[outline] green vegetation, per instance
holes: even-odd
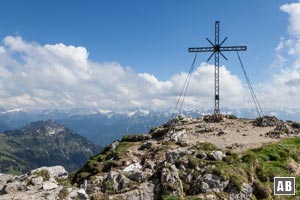
[[[37,176],[38,176],[42,177],[44,181],[48,181],[50,177],[49,172],[46,170],[41,170],[37,172],[36,175]]]
[[[239,155],[235,152],[229,151],[226,152],[226,157],[222,160],[207,160],[189,155],[187,156],[189,164],[184,166],[188,168],[184,171],[180,170],[179,175],[183,183],[183,187],[185,195],[191,195],[191,191],[199,187],[200,183],[196,181],[191,183],[185,182],[185,176],[198,166],[201,168],[205,166],[207,168],[207,172],[218,176],[225,181],[229,181],[227,188],[235,188],[240,192],[242,188],[242,183],[246,183],[250,184],[254,177],[253,189],[254,187],[253,195],[258,199],[268,199],[272,197],[273,180],[275,176],[296,176],[296,180],[300,178],[299,174],[300,150],[300,138],[291,138],[287,139],[284,139],[280,142],[267,145],[263,147],[249,150]],[[190,149],[196,150],[196,154],[208,154],[213,151],[218,150],[216,146],[210,143],[199,143]],[[178,197],[164,196],[164,199],[179,199]],[[184,159],[178,159],[177,162],[183,164]],[[198,176],[195,171],[193,171],[194,176]],[[287,197],[287,199],[292,199],[294,198]],[[299,191],[295,193],[298,195]]]
[[[60,191],[58,195],[59,199],[62,200],[66,199],[68,195],[68,191],[66,187],[63,187]]]
[[[194,198],[193,196],[189,197],[182,198],[174,196],[165,195],[161,198],[164,200],[199,200],[199,197],[195,196]]]
[[[198,150],[202,151],[200,150],[207,151],[218,150],[219,148],[215,145],[211,143],[205,142],[200,142],[202,143],[198,143],[192,148],[194,149],[200,151]]]
[[[114,188],[113,187],[113,183],[110,179],[109,181],[104,181],[103,183],[104,191],[107,193],[111,194],[115,192]]]
[[[220,177],[222,181],[228,181],[228,185],[224,191],[234,190],[241,191],[243,188],[242,183],[252,184],[253,190],[253,199],[273,199],[272,192],[274,176],[295,176],[297,181],[300,179],[299,173],[300,151],[300,138],[284,139],[277,143],[269,144],[259,148],[248,150],[240,154],[234,152],[230,150],[225,151],[220,149],[212,143],[198,143],[189,149],[194,153],[176,159],[174,165],[178,168],[179,176],[182,182],[183,188],[182,194],[188,197],[182,198],[167,195],[162,197],[162,199],[171,200],[183,199],[190,200],[197,199],[194,192],[201,187],[201,180],[196,178],[202,175],[199,169],[206,168],[206,173],[210,173]],[[142,142],[132,142],[130,137],[125,137],[119,144],[113,152],[107,148],[101,153],[92,157],[85,166],[74,177],[73,181],[78,183],[83,181],[86,178],[98,174],[102,174],[122,165],[122,161],[125,161],[128,149],[134,146],[139,146]],[[168,149],[175,149],[179,146],[172,142],[164,142],[155,149],[156,155],[163,155]],[[222,150],[226,155],[223,160],[203,159],[215,150]],[[106,193],[111,194],[115,192],[111,182],[104,180],[103,185]],[[218,198],[229,198],[227,192],[222,192],[214,195]],[[169,190],[176,190],[176,184],[166,184],[165,187]],[[192,178],[188,181],[186,177],[192,173]],[[204,199],[209,194],[215,193],[203,193]],[[156,171],[158,174],[161,168],[157,166]],[[285,199],[293,199],[292,197],[286,196]],[[183,164],[184,170],[178,167]],[[300,195],[299,190],[297,190],[296,195]]]
[[[291,127],[297,129],[299,129],[300,127],[300,123],[294,122],[292,122]]]
[[[224,116],[229,119],[237,119],[239,118],[232,114]]]
[[[259,199],[268,197],[272,194],[273,180],[275,176],[295,176],[299,179],[299,175],[296,168],[300,164],[293,164],[300,161],[300,138],[288,138],[290,139],[285,139],[278,143],[270,144],[260,148],[249,150],[242,154],[239,159],[234,155],[230,155],[235,157],[230,163],[229,165],[225,165],[221,162],[215,165],[217,170],[218,168],[223,177],[227,179],[229,175],[230,184],[236,185],[239,190],[242,182],[250,182],[252,176],[255,180],[254,185],[254,195]],[[227,174],[227,176],[223,175]]]
[[[139,142],[129,142],[121,141],[117,146],[115,150],[113,151],[110,150],[109,146],[105,147],[103,151],[101,153],[91,157],[90,158],[83,168],[82,168],[73,174],[72,175],[72,182],[75,183],[79,183],[83,182],[83,180],[95,175],[110,171],[112,168],[116,168],[120,165],[120,161],[118,160],[125,160],[127,159],[126,155],[126,151],[132,146],[140,144]]]
[[[150,133],[152,136],[152,138],[160,138],[167,134],[171,129],[171,127],[167,127],[161,128],[162,127],[158,127],[154,129],[152,130],[154,131],[150,131]]]
[[[151,135],[147,134],[131,134],[123,136],[122,140],[120,141],[125,142],[133,142],[144,141],[148,139],[150,139]]]

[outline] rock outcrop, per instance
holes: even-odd
[[[106,147],[100,154],[91,157],[85,166],[71,176],[72,185],[68,185],[66,171],[60,167],[48,168],[40,168],[22,176],[0,175],[0,199],[18,198],[21,194],[29,200],[32,196],[36,199],[89,199],[98,200],[102,199],[123,200],[199,199],[243,200],[272,198],[273,176],[281,176],[289,174],[295,176],[300,174],[300,152],[299,123],[289,121],[285,122],[272,117],[254,120],[238,119],[230,115],[217,120],[208,116],[195,119],[180,116],[159,127],[151,129],[149,134],[128,135]],[[278,132],[283,135],[280,139],[272,137],[269,133]]]
[[[226,116],[216,121],[213,117],[206,116],[198,119],[188,118],[180,116],[159,127],[153,128],[148,136],[142,135],[132,135],[126,136],[120,141],[115,142],[101,153],[91,158],[85,166],[74,175],[73,183],[81,184],[87,178],[90,184],[88,194],[95,199],[136,199],[142,200],[163,199],[172,196],[184,199],[188,197],[199,199],[222,199],[243,200],[271,196],[270,187],[265,187],[272,182],[273,172],[265,170],[263,166],[267,163],[272,165],[273,160],[288,163],[288,166],[297,166],[296,161],[291,157],[289,161],[284,153],[276,154],[277,148],[276,144],[267,146],[266,143],[280,141],[267,135],[273,131],[284,132],[286,137],[299,135],[300,124],[293,122],[284,122],[273,117],[266,117],[254,120],[238,119],[232,116]],[[251,150],[251,148],[258,146],[265,146],[269,153],[265,149]],[[297,172],[294,168],[289,167],[281,170]],[[295,151],[300,153],[300,148],[294,145]],[[262,143],[248,143],[254,139]],[[233,138],[229,140],[223,144],[222,140]]]
[[[76,188],[71,186],[68,181],[68,172],[61,166],[55,166],[51,167],[42,167],[31,171],[26,174],[18,176],[0,174],[0,200],[22,199],[23,200],[55,200],[59,199],[64,200],[83,199],[88,200],[89,198],[85,191],[86,190]]]

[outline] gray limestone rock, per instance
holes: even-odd
[[[226,186],[228,185],[229,181],[226,181],[222,180],[222,178],[216,175],[212,174],[205,174],[203,177],[203,182],[207,183],[209,185],[209,189],[213,191],[218,193],[219,192],[223,191]]]
[[[177,196],[181,197],[183,193],[183,187],[181,179],[179,177],[179,172],[175,165],[171,165],[169,166],[165,166],[161,171],[160,183],[162,187],[162,194]]]
[[[152,143],[147,141],[148,142],[144,142],[140,147],[139,150],[147,150],[151,148],[152,147]]]
[[[208,155],[208,159],[209,158],[213,160],[221,160],[225,157],[227,156],[221,151],[214,151],[212,152]]]
[[[172,164],[174,164],[179,158],[189,154],[191,154],[193,153],[189,150],[187,150],[183,148],[177,148],[179,149],[172,150],[168,150],[166,153],[166,161]]]
[[[183,135],[186,134],[186,130],[184,129],[179,131],[174,131],[170,132],[170,136],[169,136],[171,141],[173,141],[178,142]]]
[[[109,199],[113,200],[114,199],[131,200],[153,200],[154,198],[154,185],[155,184],[146,182],[146,183],[141,184],[137,189],[132,190],[125,193],[123,193],[115,195],[110,196]]]
[[[120,142],[117,140],[115,141],[111,144],[109,149],[110,151],[114,151],[119,144]]]
[[[90,199],[89,198],[85,190],[81,188],[82,189],[78,189],[77,192],[79,199],[86,200]]]
[[[243,183],[242,186],[240,193],[236,188],[230,191],[229,192],[230,200],[247,200],[251,199],[252,192],[252,188],[249,184]]]
[[[58,188],[58,185],[55,183],[49,181],[45,181],[43,184],[43,190],[47,190],[45,191],[49,190],[52,190]]]
[[[131,182],[126,176],[119,172],[111,171],[104,176],[103,187],[104,192],[107,192],[122,193],[127,191],[130,190]]]
[[[36,186],[42,185],[43,183],[43,177],[39,176],[37,177],[35,177],[31,179],[31,183]]]
[[[9,180],[13,178],[13,176],[12,175],[2,174],[0,172],[0,192],[2,189],[8,181]]]
[[[26,188],[26,187],[24,183],[19,181],[15,181],[13,182],[7,183],[3,188],[1,193],[6,194],[12,194],[20,191],[24,191]]]

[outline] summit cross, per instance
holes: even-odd
[[[215,106],[214,113],[218,118],[220,115],[220,110],[219,106],[220,104],[219,87],[220,83],[219,82],[219,55],[221,54],[222,57],[226,60],[228,60],[221,51],[245,51],[247,50],[247,46],[222,46],[223,44],[227,39],[227,36],[220,44],[219,41],[220,22],[216,21],[215,24],[215,43],[212,43],[207,37],[206,40],[213,46],[209,47],[197,47],[189,48],[188,51],[191,52],[213,52],[207,60],[207,62],[211,59],[214,54],[214,61],[215,69],[214,67],[215,83]]]

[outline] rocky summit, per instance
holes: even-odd
[[[158,127],[152,128],[148,134],[125,135],[120,141],[116,141],[105,147],[101,153],[91,157],[84,167],[70,175],[68,179],[64,175],[59,178],[48,178],[54,173],[47,172],[41,168],[22,176],[14,177],[7,175],[0,175],[1,191],[0,199],[12,199],[12,194],[19,195],[23,194],[33,199],[85,199],[98,200],[102,199],[121,200],[157,200],[164,199],[168,200],[181,199],[193,200],[198,199],[246,200],[255,199],[276,199],[273,195],[273,180],[275,176],[293,176],[300,179],[300,123],[280,120],[274,117],[265,117],[252,120],[248,119],[238,119],[232,115],[226,115],[219,121],[215,121],[212,116],[206,116],[199,118],[192,118],[180,116]],[[294,199],[294,196],[286,196],[280,199]],[[299,195],[298,190],[295,195]],[[14,196],[15,200],[19,196]]]
[[[298,177],[300,170],[300,137],[300,124],[292,121],[282,121],[274,117],[264,117],[253,120],[245,119],[238,119],[232,115],[227,115],[217,122],[210,116],[199,118],[178,117],[158,127],[151,129],[150,134],[128,135],[124,136],[121,141],[115,141],[101,153],[92,157],[80,171],[73,175],[72,183],[78,186],[86,180],[88,181],[87,193],[93,199],[133,199],[139,200],[162,199],[230,199],[234,200],[249,199],[272,199],[273,177],[291,175]]]

